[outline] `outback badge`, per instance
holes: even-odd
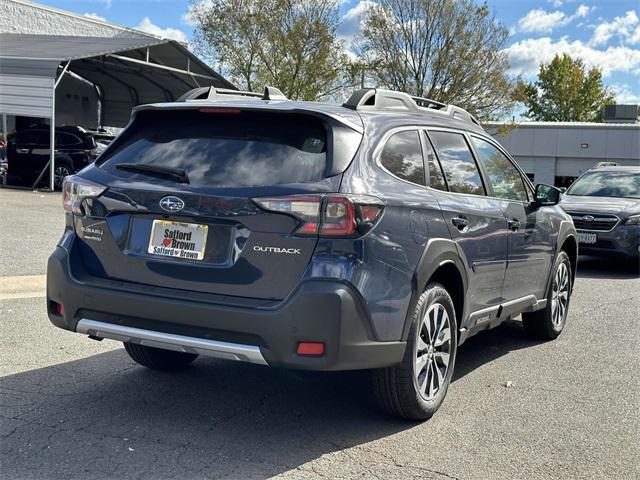
[[[168,212],[177,212],[182,210],[185,205],[183,200],[175,196],[165,196],[160,200],[159,204],[162,209]]]

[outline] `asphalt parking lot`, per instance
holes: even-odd
[[[380,415],[369,403],[365,373],[320,374],[295,372],[201,358],[183,373],[156,373],[135,365],[117,342],[98,342],[54,328],[46,318],[44,298],[46,259],[62,232],[63,217],[60,195],[0,189],[0,389],[0,479],[116,479],[285,478],[475,479],[640,478],[640,279],[632,265],[583,257],[565,331],[556,342],[542,343],[527,340],[517,319],[470,339],[459,351],[454,380],[442,409],[430,421],[420,424],[402,422]]]

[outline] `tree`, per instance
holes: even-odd
[[[206,2],[200,1],[192,5],[191,16],[196,25],[195,39],[198,51],[218,64],[230,81],[243,89],[254,91],[268,84],[281,89],[286,96],[292,99],[314,100],[330,91],[335,85],[348,61],[341,42],[336,39],[336,30],[339,20],[337,3],[333,0],[214,0]]]
[[[614,98],[611,91],[603,85],[601,72],[596,66],[587,72],[581,59],[572,59],[568,54],[562,56],[556,55],[549,64],[541,64],[539,73],[538,80],[532,83],[521,82],[518,86],[518,96],[528,110],[524,115],[537,121],[574,121],[589,122],[600,121],[603,116],[605,104],[614,103]]]
[[[513,105],[514,82],[507,76],[508,62],[504,49],[509,31],[491,15],[487,4],[477,5],[474,0],[380,0],[369,9],[365,18],[358,46],[369,76],[379,85],[463,107],[480,118],[495,117],[510,110]]]

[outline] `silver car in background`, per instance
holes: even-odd
[[[637,261],[640,257],[640,166],[607,166],[594,168],[586,172],[575,181],[562,197],[561,206],[572,218],[578,234],[580,253],[599,254],[613,254],[632,258]]]

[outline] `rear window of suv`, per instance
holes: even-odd
[[[234,187],[264,186],[315,181],[324,178],[327,164],[327,137],[325,125],[318,119],[306,115],[243,111],[232,109],[218,112],[212,111],[141,111],[134,122],[103,156],[100,162],[100,167],[117,176],[138,177],[139,173],[125,172],[115,167],[119,164],[146,164],[185,170],[192,186]]]

